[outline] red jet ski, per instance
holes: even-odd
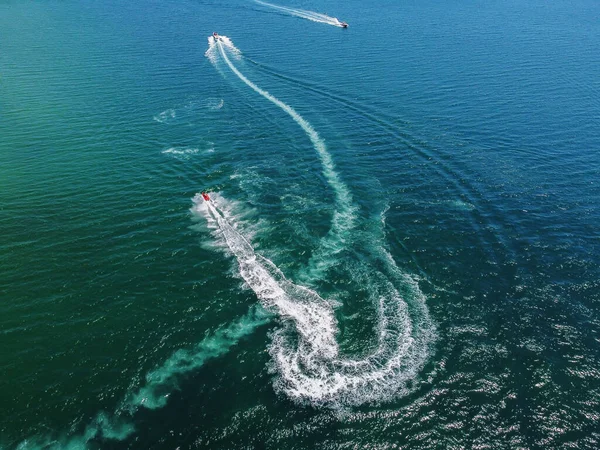
[[[209,196],[206,192],[202,192],[201,194],[204,200],[208,202],[209,200],[210,202],[210,198]]]

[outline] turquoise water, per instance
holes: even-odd
[[[524,448],[599,448],[597,424],[600,407],[600,257],[600,80],[600,7],[593,1],[555,2],[311,2],[270,5],[251,1],[111,2],[8,1],[0,5],[0,448]],[[211,192],[212,205],[196,196],[205,189]],[[226,37],[218,42],[208,38],[214,30]],[[351,25],[342,30],[335,17]]]

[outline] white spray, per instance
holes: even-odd
[[[265,2],[259,0],[255,0],[256,3],[281,11],[290,15],[306,19],[313,21],[339,27],[342,27],[342,23],[336,18],[324,14],[311,11],[287,7],[273,4]]]

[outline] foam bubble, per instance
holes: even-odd
[[[200,150],[197,148],[177,147],[173,147],[162,151],[161,153],[169,155],[178,159],[187,160],[193,155],[197,154]]]
[[[170,109],[165,110],[153,117],[154,120],[160,123],[168,123],[172,121],[176,116],[176,112],[174,109],[170,108]]]
[[[448,201],[448,204],[453,207],[459,210],[471,211],[475,209],[475,205],[471,204],[473,203],[466,202],[459,200],[450,200],[452,201]]]
[[[206,108],[210,110],[217,110],[221,109],[224,105],[224,100],[222,99],[213,98],[210,98],[206,99],[205,104]]]

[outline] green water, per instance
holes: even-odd
[[[0,448],[597,448],[600,401],[598,332],[600,215],[599,165],[600,83],[598,5],[588,0],[571,3],[403,3],[318,2],[282,4],[287,10],[253,2],[0,2]],[[207,189],[215,202],[209,205],[196,196]],[[226,37],[217,43],[207,40],[214,30]],[[347,30],[336,26],[334,16],[351,24]]]

